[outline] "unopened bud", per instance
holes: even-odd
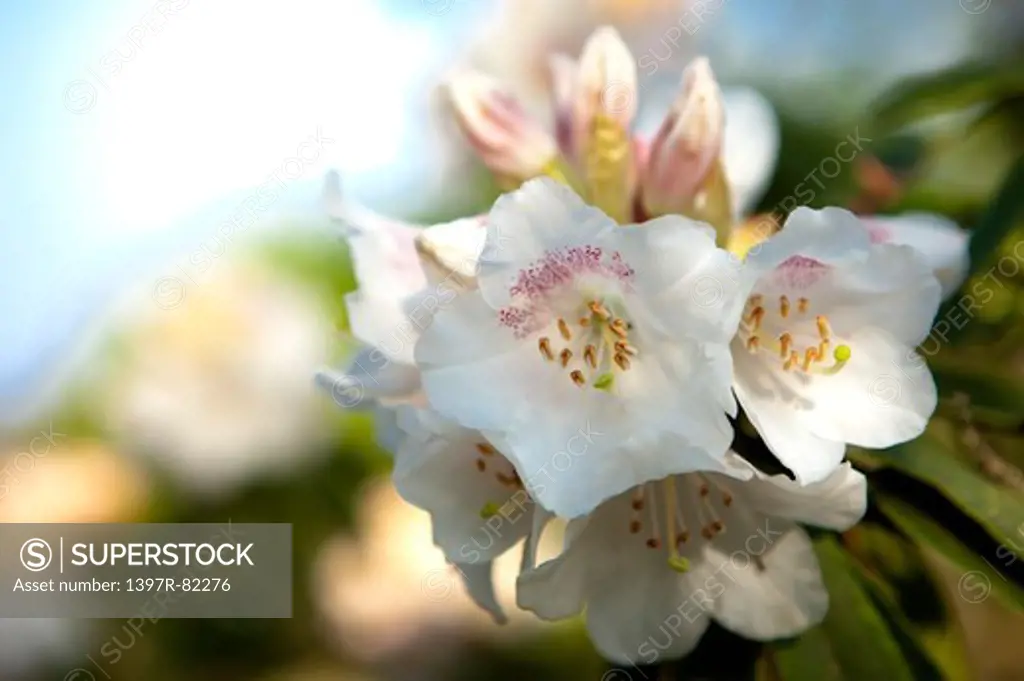
[[[530,118],[516,98],[503,90],[491,78],[476,72],[463,72],[450,79],[448,88],[459,124],[467,139],[486,165],[499,176],[521,182],[543,173],[558,155],[554,139],[535,121]]]
[[[576,126],[582,134],[588,133],[593,119],[599,115],[611,118],[626,131],[631,125],[637,109],[637,84],[636,63],[628,47],[614,28],[604,27],[594,32],[585,44],[580,58],[579,71],[579,90],[576,103]]]
[[[646,210],[653,215],[684,212],[705,184],[721,152],[725,120],[724,107],[721,92],[706,58],[699,58],[688,66],[683,77],[683,89],[652,142],[650,157],[643,180],[643,199]]]
[[[577,160],[583,168],[588,201],[621,223],[630,222],[636,174],[631,156],[632,148],[630,128],[637,109],[637,79],[635,62],[628,48],[614,28],[606,27],[597,30],[587,41],[580,60],[578,93],[576,97],[573,122],[574,149]]]

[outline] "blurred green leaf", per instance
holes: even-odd
[[[990,257],[1012,230],[1018,220],[1024,217],[1024,155],[1014,163],[998,193],[979,223],[972,232],[970,251],[972,266],[972,272],[976,272],[988,263]]]
[[[878,495],[876,502],[887,517],[898,527],[916,542],[931,548],[944,556],[959,568],[964,569],[964,574],[982,573],[991,585],[993,594],[1002,602],[1014,609],[1024,612],[1024,590],[1004,577],[988,562],[964,544],[941,525],[905,502],[888,495]]]
[[[832,646],[827,633],[822,627],[815,627],[791,644],[777,647],[772,654],[777,679],[781,681],[845,681],[846,679],[833,653]]]
[[[1016,536],[1018,525],[1024,517],[1024,501],[1020,495],[999,486],[976,470],[964,463],[938,435],[942,423],[935,420],[922,436],[910,442],[876,453],[876,458],[934,487],[968,515],[979,523],[998,541],[1005,542],[1010,536]]]
[[[915,675],[911,665],[894,636],[889,624],[872,597],[847,553],[833,536],[821,536],[814,544],[830,599],[829,611],[823,623],[790,644],[778,644],[774,650],[774,662],[782,681],[810,681],[884,679],[888,681],[915,681]]]
[[[958,393],[964,393],[970,397],[970,404],[972,411],[981,410],[991,417],[997,414],[1005,418],[999,420],[1002,426],[1014,426],[1024,421],[1024,384],[1008,375],[1005,370],[990,363],[972,362],[968,363],[959,357],[955,360],[935,358],[930,364],[940,398],[952,398]]]
[[[878,98],[872,106],[878,130],[893,130],[909,123],[931,116],[967,108],[979,104],[1003,99],[1024,91],[1024,69],[1018,64],[1010,64],[998,69],[989,64],[975,64],[958,66],[948,70],[905,79]]]

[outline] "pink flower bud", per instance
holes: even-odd
[[[683,89],[652,142],[650,156],[643,182],[643,198],[646,208],[653,214],[680,212],[688,205],[704,184],[721,151],[725,119],[721,92],[706,58],[698,58],[688,66],[683,77]]]
[[[502,89],[494,80],[480,73],[467,71],[458,74],[449,80],[448,89],[459,124],[468,141],[490,169],[500,176],[521,181],[540,175],[557,155],[555,142],[542,126],[530,118],[516,98]]]

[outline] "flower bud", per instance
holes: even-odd
[[[709,174],[721,152],[725,119],[721,92],[706,58],[699,58],[688,66],[683,77],[683,89],[652,142],[650,157],[643,180],[643,198],[645,209],[653,215],[684,212],[709,178]]]
[[[636,175],[631,155],[632,147],[630,128],[637,109],[637,79],[635,62],[628,48],[614,29],[607,27],[598,30],[587,40],[580,60],[578,93],[575,100],[573,124],[574,156],[583,170],[587,200],[603,210],[614,219],[622,223],[630,222]]]
[[[503,90],[491,78],[476,72],[462,72],[449,80],[448,89],[458,122],[468,141],[487,166],[500,177],[521,182],[541,174],[558,157],[554,140],[542,127],[530,118],[516,98]]]
[[[601,116],[611,119],[624,130],[629,130],[637,109],[637,84],[636,63],[629,49],[614,28],[604,27],[594,32],[584,46],[579,62],[579,91],[576,98],[574,127],[578,135],[589,136],[594,118]]]

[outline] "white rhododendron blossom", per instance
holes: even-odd
[[[345,372],[324,372],[317,378],[341,406],[373,409],[380,445],[395,455],[393,482],[403,498],[431,515],[434,542],[457,569],[474,601],[501,623],[506,619],[491,579],[494,560],[522,541],[525,545],[517,605],[551,621],[586,612],[588,630],[600,652],[617,663],[654,664],[690,653],[712,620],[743,637],[764,641],[795,636],[823,620],[829,601],[811,542],[798,523],[844,532],[866,512],[866,480],[843,461],[847,445],[884,449],[922,434],[936,406],[936,384],[915,347],[927,337],[941,298],[956,290],[968,272],[967,237],[953,222],[925,214],[865,218],[840,209],[795,208],[782,225],[773,217],[746,217],[771,179],[779,146],[778,126],[770,105],[753,91],[723,92],[705,58],[693,60],[665,120],[651,137],[634,131],[639,91],[635,62],[614,29],[595,31],[577,62],[560,54],[552,58],[555,127],[550,133],[492,79],[463,70],[448,85],[456,120],[500,185],[509,189],[486,214],[425,228],[395,221],[342,202],[336,176],[329,178],[328,209],[344,226],[360,288],[346,298],[352,333],[363,345]],[[569,521],[563,553],[538,565],[540,533],[554,516]],[[764,443],[733,437],[736,418],[748,419]],[[792,475],[769,475],[751,462],[767,462],[769,451]]]
[[[618,663],[649,664],[686,655],[694,649],[712,619],[735,633],[758,641],[792,637],[819,623],[826,613],[829,601],[810,539],[796,522],[842,531],[859,521],[866,508],[866,483],[864,477],[845,464],[820,483],[802,487],[783,476],[765,476],[732,453],[736,466],[747,466],[754,477],[745,481],[712,473],[679,475],[643,485],[605,502],[591,514],[568,524],[565,550],[557,557],[534,567],[531,555],[518,583],[518,604],[548,620],[565,619],[586,610],[587,629],[599,652]]]
[[[569,517],[585,514],[606,498],[645,481],[688,470],[725,470],[724,455],[733,434],[725,414],[736,412],[728,387],[729,359],[724,349],[735,330],[739,309],[733,258],[715,246],[711,229],[676,215],[624,228],[553,180],[540,178],[499,199],[488,217],[488,238],[480,262],[479,289],[463,294],[439,312],[417,343],[416,354],[428,400],[437,411],[469,428],[502,433],[510,456],[535,498],[550,511]],[[594,432],[571,453],[578,462],[556,466],[555,459],[580,432]],[[714,296],[700,295],[710,282]]]
[[[830,208],[818,211],[799,207],[788,219],[782,231],[750,251],[744,264],[757,278],[732,345],[735,372],[734,387],[741,406],[774,454],[806,484],[825,479],[843,458],[846,443],[881,449],[914,438],[923,431],[937,403],[936,387],[926,364],[913,350],[928,334],[940,301],[940,287],[923,256],[908,246],[872,243],[864,222],[845,210]]]

